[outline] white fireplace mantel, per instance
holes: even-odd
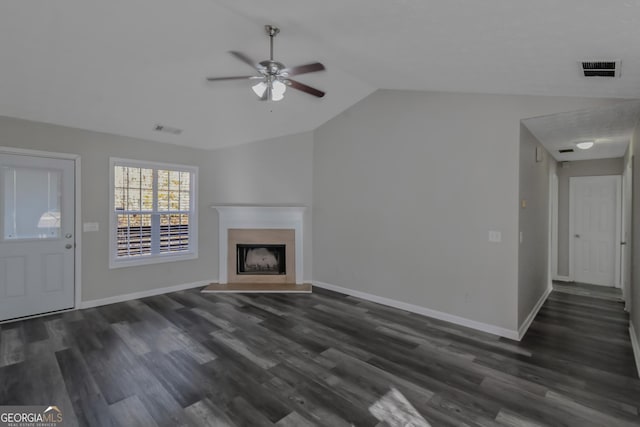
[[[303,284],[303,217],[306,206],[293,205],[289,206],[259,205],[213,205],[210,207],[217,210],[219,214],[219,283],[226,284],[228,280],[227,262],[228,258],[228,229],[251,229],[255,228],[272,229],[295,229],[295,276],[296,284]]]

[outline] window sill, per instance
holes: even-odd
[[[178,255],[164,255],[146,256],[135,259],[115,260],[111,259],[109,265],[109,269],[116,269],[128,267],[132,267],[163,263],[198,259],[198,252],[189,252]]]

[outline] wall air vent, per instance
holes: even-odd
[[[574,152],[574,149],[570,148],[566,149],[562,149],[558,150],[560,154],[561,153],[569,153]]]
[[[607,77],[611,78],[620,77],[620,60],[614,60],[612,61],[581,61],[581,67],[584,77]]]
[[[154,130],[160,132],[167,133],[175,135],[179,135],[182,133],[182,129],[180,129],[163,125],[159,124],[158,124],[154,126]]]

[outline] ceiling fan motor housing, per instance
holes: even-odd
[[[273,75],[277,75],[286,67],[282,63],[275,61],[266,60],[261,62],[260,61],[259,65],[265,68],[265,72],[268,74]]]

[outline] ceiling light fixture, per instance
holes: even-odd
[[[587,141],[583,142],[580,142],[576,144],[577,148],[584,150],[590,149],[590,148],[594,146],[594,142],[592,141]]]
[[[248,80],[259,80],[257,83],[252,85],[252,89],[259,98],[264,101],[279,101],[283,99],[287,87],[304,92],[321,99],[326,93],[291,78],[293,76],[325,70],[324,65],[318,62],[301,65],[294,67],[287,67],[283,64],[274,60],[273,50],[274,44],[274,37],[281,31],[273,25],[266,25],[265,30],[270,39],[270,54],[269,59],[256,63],[245,55],[236,51],[229,51],[233,56],[252,67],[259,75],[222,77],[210,77],[206,79],[209,81]]]
[[[276,79],[269,81],[271,79],[266,78],[265,81],[261,81],[252,87],[253,91],[259,98],[263,98],[274,101],[279,101],[284,98],[284,94],[286,90],[286,85],[282,82]]]

